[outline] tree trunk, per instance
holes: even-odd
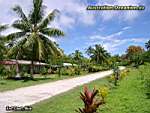
[[[59,70],[58,74],[60,78],[61,76],[61,66],[58,68]]]
[[[16,57],[16,76],[15,77],[16,79],[20,79],[21,78],[20,73],[18,60],[18,57],[19,51]]]
[[[33,78],[34,71],[34,67],[33,60],[31,61],[30,70],[31,77],[33,80],[34,76]]]
[[[16,59],[16,74],[17,72],[16,78],[20,78],[19,67],[18,61]]]

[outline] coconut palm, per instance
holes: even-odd
[[[80,50],[75,50],[74,54],[73,52],[72,54],[73,55],[71,55],[74,60],[78,62],[81,61],[82,57],[83,58],[82,52],[78,51]]]
[[[82,52],[78,51],[80,50],[75,50],[75,52],[68,56],[72,57],[71,58],[73,62],[72,63],[74,62],[78,64],[78,68],[76,70],[77,75],[81,74],[80,73],[81,66],[83,62],[82,61],[83,57],[84,59]]]
[[[150,40],[146,43],[145,44],[146,49],[147,47],[147,50],[150,50]]]
[[[8,39],[11,43],[14,42],[15,42],[9,52],[9,54],[15,54],[17,57],[22,52],[24,53],[25,51],[24,50],[28,51],[25,54],[31,62],[31,65],[30,70],[32,76],[33,74],[33,69],[34,61],[42,61],[45,59],[47,54],[56,55],[62,55],[62,52],[58,49],[56,45],[50,38],[51,37],[65,36],[64,35],[64,34],[61,30],[54,28],[49,27],[49,25],[54,19],[57,13],[58,15],[59,11],[57,10],[56,9],[49,13],[48,16],[45,17],[44,15],[44,11],[45,7],[43,4],[43,0],[33,0],[33,7],[28,16],[23,12],[22,8],[18,5],[16,5],[13,9],[13,11],[21,18],[17,20],[11,25],[15,28],[19,30],[19,31],[12,33],[7,36],[7,41]]]
[[[4,42],[3,37],[5,37],[1,35],[1,32],[7,29],[7,25],[0,25],[0,60],[4,59],[3,58],[3,54],[5,49]]]
[[[102,64],[106,62],[108,57],[111,55],[100,45],[96,44],[95,47],[91,47],[91,46],[87,49],[86,53],[90,56],[91,60],[92,61],[96,62],[98,64]]]

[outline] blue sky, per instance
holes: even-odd
[[[85,53],[85,49],[96,44],[102,44],[110,53],[115,54],[123,54],[129,45],[139,45],[144,47],[145,42],[150,39],[150,33],[149,29],[150,23],[150,0],[44,0],[44,3],[47,7],[46,14],[54,9],[60,10],[60,14],[51,25],[51,26],[62,29],[65,32],[66,36],[58,39],[51,38],[55,41],[60,45],[60,47],[64,49],[65,53],[69,54],[73,52],[77,49]],[[11,8],[15,5],[20,4],[27,15],[32,5],[31,0],[0,0],[0,10],[1,8],[0,17],[0,24],[10,24],[18,17],[12,12]],[[147,8],[143,11],[87,11],[86,8],[89,5],[143,5]],[[16,31],[12,28],[11,28],[5,32],[8,33]]]

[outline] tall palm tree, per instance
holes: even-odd
[[[150,50],[150,40],[146,43],[145,44],[146,49],[147,47],[147,50]]]
[[[45,6],[43,4],[43,0],[33,0],[33,7],[28,16],[23,12],[22,8],[18,5],[16,5],[13,9],[13,11],[21,18],[17,20],[11,25],[15,28],[19,30],[18,32],[12,33],[7,36],[7,40],[9,40],[12,44],[12,42],[16,42],[10,50],[10,53],[14,54],[15,50],[17,52],[16,57],[19,55],[22,50],[23,49],[24,49],[29,52],[26,53],[26,56],[27,54],[29,60],[31,60],[31,65],[30,69],[31,77],[33,74],[33,69],[34,61],[41,61],[45,59],[47,54],[58,55],[62,55],[62,53],[57,47],[55,43],[51,40],[50,41],[50,37],[53,37],[64,36],[64,34],[61,30],[54,28],[49,27],[49,25],[54,19],[57,13],[58,15],[59,11],[57,10],[56,9],[49,13],[47,17],[44,17],[44,10]]]
[[[81,74],[80,73],[81,66],[83,62],[82,63],[83,56],[82,52],[78,51],[80,50],[75,50],[75,52],[71,54],[73,61],[78,64],[78,69],[75,71],[77,71],[77,75]]]
[[[96,44],[95,47],[91,47],[91,46],[87,49],[86,53],[90,56],[92,62],[93,61],[97,63],[95,64],[102,64],[106,62],[108,57],[111,55],[100,45]]]
[[[71,54],[73,55],[71,55],[75,61],[80,62],[83,57],[82,51],[81,53],[79,50],[75,50],[75,52]]]
[[[4,43],[3,37],[5,37],[1,35],[1,32],[7,29],[7,25],[0,25],[0,60],[2,60],[4,55],[3,56],[5,48]]]

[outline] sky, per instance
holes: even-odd
[[[72,53],[76,50],[79,50],[85,53],[85,51],[89,46],[93,46],[96,44],[100,44],[113,55],[118,54],[124,54],[129,45],[138,45],[144,47],[145,43],[150,39],[150,33],[149,29],[150,23],[150,0],[43,0],[45,5],[47,6],[45,13],[45,16],[49,14],[52,10],[57,9],[61,12],[50,25],[50,26],[61,29],[65,32],[65,36],[57,38],[51,38],[52,40],[57,42],[67,55],[68,54]],[[0,0],[0,24],[11,24],[18,18],[16,14],[11,9],[16,5],[20,5],[27,15],[32,7],[32,0]],[[86,9],[88,5],[126,5],[124,6],[137,5],[135,6],[144,5],[146,10],[140,11],[87,11]],[[10,33],[15,31],[12,27],[5,32],[5,34]]]

